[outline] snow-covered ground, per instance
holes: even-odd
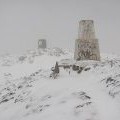
[[[28,51],[26,54],[18,56],[8,55],[8,54],[0,57],[0,120],[120,120],[120,62],[120,58],[119,56],[103,54],[100,56],[102,57],[100,62],[92,61],[81,61],[76,63],[73,59],[73,54],[69,52],[64,50],[64,51],[58,48],[53,49],[37,50]],[[51,78],[50,79],[51,69],[55,64],[57,60],[60,65],[70,65],[75,64],[85,68],[79,73],[78,71],[73,71],[72,68],[67,68],[65,69],[61,67],[59,76],[55,79]]]

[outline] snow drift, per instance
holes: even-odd
[[[67,51],[57,48],[52,49],[36,50],[29,51],[25,54],[20,56],[6,55],[0,57],[0,120],[119,120],[120,118],[120,102],[119,104],[120,98],[120,57],[112,55],[104,55],[106,54],[101,55],[102,59],[100,62],[92,61],[81,61],[77,62],[73,60],[73,54]],[[57,79],[50,78],[51,69],[55,64],[57,60],[60,65],[76,65],[83,68],[80,72],[74,71],[71,67],[66,68],[60,67],[60,73]]]

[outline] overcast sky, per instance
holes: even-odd
[[[37,40],[43,38],[47,39],[48,47],[56,47],[67,48],[73,50],[75,45],[74,46],[75,39],[79,38],[78,37],[78,22],[82,19],[90,19],[94,20],[95,24],[96,38],[100,39],[99,40],[100,45],[100,49],[102,53],[112,53],[119,54],[120,56],[120,0],[0,0],[0,54],[7,52],[14,53],[20,53],[24,52],[29,49],[37,48]]]

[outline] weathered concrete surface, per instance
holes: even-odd
[[[100,61],[100,55],[99,46],[98,39],[96,39],[95,34],[94,25],[94,21],[92,20],[83,20],[79,22],[79,29],[78,38],[75,42],[75,48],[74,59],[77,60],[96,60]]]

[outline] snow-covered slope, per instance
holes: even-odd
[[[120,102],[119,104],[120,98],[120,56],[108,55],[103,54],[102,56],[101,62],[91,61],[83,61],[77,62],[73,60],[73,54],[64,50],[64,51],[58,48],[53,49],[37,50],[28,51],[25,55],[15,56],[10,55],[1,56],[0,61],[0,120],[120,120]],[[51,69],[55,64],[57,60],[60,65],[65,65],[69,66],[75,64],[73,65],[78,65],[83,68],[80,72],[74,70],[70,67],[65,67],[67,68],[60,67],[60,74],[56,79],[50,78]]]

